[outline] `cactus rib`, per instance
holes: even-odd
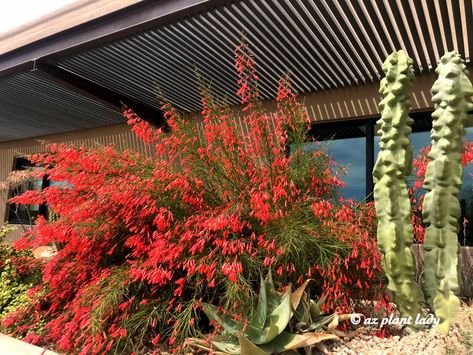
[[[380,149],[373,173],[375,185],[374,192],[374,197],[378,220],[377,238],[379,247],[382,254],[382,266],[388,278],[388,289],[393,293],[393,297],[403,317],[415,317],[421,313],[424,300],[422,291],[415,281],[416,268],[413,254],[410,248],[413,241],[413,232],[411,222],[411,209],[406,182],[406,177],[410,175],[412,164],[412,149],[409,139],[412,130],[410,126],[413,121],[408,115],[410,107],[410,93],[414,78],[412,70],[412,60],[402,50],[393,53],[387,58],[382,67],[386,75],[381,82],[380,93],[383,98],[379,105],[382,118],[377,122],[380,126]]]
[[[442,58],[436,70],[438,77],[432,88],[434,108],[433,119],[433,127],[431,132],[432,146],[428,155],[431,160],[428,164],[424,182],[424,188],[427,192],[424,199],[423,208],[423,219],[426,226],[424,247],[426,251],[425,262],[425,290],[428,303],[433,309],[440,322],[437,331],[446,334],[451,323],[459,309],[459,299],[453,294],[459,290],[458,266],[458,237],[459,225],[458,221],[461,215],[461,210],[458,198],[460,193],[463,171],[461,160],[461,153],[463,148],[464,124],[467,119],[467,112],[473,109],[473,105],[470,98],[473,94],[473,87],[468,77],[464,62],[459,55],[453,52],[448,52]]]

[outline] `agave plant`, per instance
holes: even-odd
[[[327,297],[318,300],[312,299],[306,289],[308,284],[313,279],[309,279],[294,292],[293,294],[298,301],[298,303],[293,303],[294,309],[294,313],[291,320],[290,326],[300,333],[315,332],[325,331],[332,334],[345,337],[351,337],[355,333],[346,333],[338,330],[337,328],[340,322],[350,319],[354,315],[362,317],[362,314],[338,314],[337,312],[327,315],[322,311],[322,307]]]
[[[290,285],[286,287],[284,292],[277,292],[272,281],[271,271],[264,280],[262,277],[257,306],[251,318],[247,323],[235,320],[230,316],[223,314],[216,306],[206,303],[202,304],[203,309],[209,319],[217,322],[223,329],[223,333],[211,340],[211,344],[201,339],[189,338],[189,345],[208,351],[212,350],[218,354],[264,355],[269,354],[275,354],[294,349],[312,346],[326,340],[339,340],[336,334],[318,332],[325,329],[333,332],[340,320],[348,319],[351,315],[339,315],[335,314],[324,316],[321,309],[324,300],[315,301],[309,299],[306,289],[310,279],[293,292]]]

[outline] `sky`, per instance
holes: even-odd
[[[77,0],[0,0],[0,34],[22,25],[46,14],[54,11]]]

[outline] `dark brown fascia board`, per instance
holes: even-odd
[[[34,60],[43,60],[54,61],[87,48],[96,47],[115,40],[120,39],[145,30],[153,28],[196,13],[204,11],[217,6],[223,6],[232,0],[145,0],[110,14],[61,32],[6,53],[0,55],[0,77],[19,71],[32,69]]]
[[[163,113],[161,111],[140,102],[134,99],[118,93],[89,80],[69,71],[46,62],[40,61],[35,61],[31,72],[36,75],[40,76],[61,86],[73,92],[83,96],[88,97],[103,104],[108,107],[120,113],[123,111],[123,106],[129,107],[142,119],[157,127],[167,127]]]

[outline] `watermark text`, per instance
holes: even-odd
[[[401,325],[399,326],[411,325],[438,326],[440,322],[440,319],[435,317],[432,313],[424,317],[418,314],[415,318],[411,316],[407,317],[395,317],[392,313],[389,317],[379,318],[373,318],[367,317],[363,318],[360,314],[353,314],[351,317],[351,322],[353,325],[357,325],[361,324],[369,326],[379,326],[380,329],[387,325]]]

